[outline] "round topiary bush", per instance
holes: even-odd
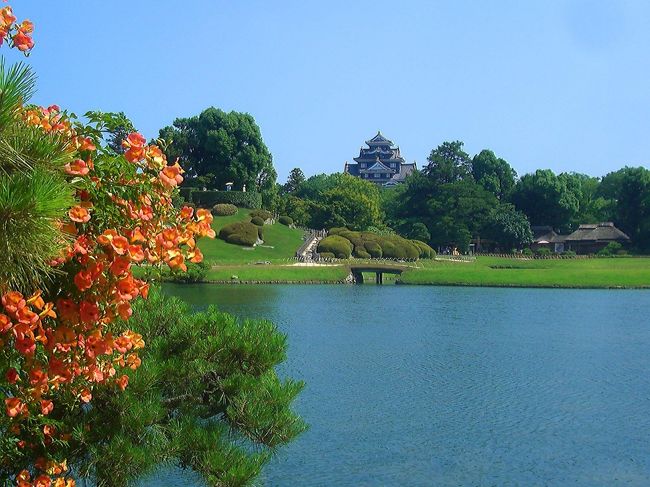
[[[338,235],[342,232],[346,232],[349,230],[345,227],[333,227],[328,231],[328,235]]]
[[[257,217],[265,221],[269,220],[273,218],[273,214],[270,212],[266,210],[255,210],[251,212],[250,211],[249,215],[254,218]]]
[[[219,238],[226,241],[226,242],[238,245],[253,246],[257,243],[258,237],[261,239],[260,233],[257,226],[249,222],[234,222],[222,228],[219,233]]]
[[[366,241],[364,244],[365,249],[371,257],[372,258],[381,258],[383,254],[382,249],[378,242],[376,241]]]
[[[251,223],[259,227],[262,227],[264,224],[264,220],[258,216],[255,216],[251,219]]]
[[[293,225],[294,221],[291,217],[284,215],[282,216],[280,216],[278,220],[280,224],[282,224],[288,226]]]
[[[228,216],[236,214],[238,209],[235,205],[225,203],[216,204],[213,208],[213,213],[218,216]]]
[[[318,251],[321,255],[324,253],[331,253],[335,255],[335,257],[342,259],[349,259],[352,253],[353,247],[349,240],[337,235],[332,235],[321,240],[318,247]]]

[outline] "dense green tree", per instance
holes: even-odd
[[[417,173],[407,179],[400,197],[394,218],[399,230],[405,233],[417,222],[424,223],[431,235],[429,243],[434,246],[456,246],[465,251],[472,237],[479,236],[490,212],[497,204],[496,197],[474,181],[471,177],[449,183],[442,183],[427,176]]]
[[[508,251],[515,248],[519,249],[532,243],[533,237],[529,221],[525,215],[515,209],[513,205],[509,204],[502,204],[490,211],[484,230],[483,236],[497,243],[502,250]]]
[[[428,164],[423,168],[423,173],[434,181],[439,184],[451,183],[469,178],[471,178],[471,162],[468,154],[463,151],[463,142],[458,141],[452,142],[444,142],[431,152],[428,158]]]
[[[205,186],[211,189],[223,189],[227,182],[233,182],[238,190],[245,185],[248,190],[266,191],[271,189],[275,183],[277,175],[272,163],[272,156],[262,139],[260,129],[251,115],[232,111],[227,113],[212,107],[205,110],[198,116],[176,119],[173,124],[160,130],[160,138],[170,142],[166,149],[167,158],[173,161],[179,156],[182,160],[187,174],[186,185],[194,185]]]
[[[319,174],[307,178],[297,189],[296,196],[308,200],[316,200],[326,191],[333,188],[336,184],[337,179],[332,174]]]
[[[287,181],[283,187],[283,191],[287,193],[293,193],[297,191],[300,186],[304,183],[306,179],[303,171],[299,168],[293,168],[288,177]]]
[[[571,229],[576,229],[580,223],[595,223],[614,219],[614,201],[600,195],[600,188],[601,182],[599,178],[589,176],[585,174],[575,173],[562,173],[559,177],[564,179],[567,183],[567,187],[575,193],[578,198],[578,211],[569,222]]]
[[[327,228],[345,226],[357,230],[361,230],[371,226],[382,225],[382,216],[380,204],[380,190],[375,184],[343,173],[337,173],[329,175],[322,174],[310,177],[300,185],[295,192],[284,196],[284,203],[285,213],[302,225],[305,211],[308,215],[307,225],[313,228]]]
[[[431,239],[431,235],[428,229],[424,223],[420,222],[416,222],[411,225],[409,230],[407,231],[406,236],[411,239],[418,240],[424,242],[429,242]]]
[[[512,191],[511,200],[517,209],[525,213],[528,217],[532,225],[550,225],[556,228],[566,228],[579,211],[579,198],[578,189],[570,178],[556,175],[550,170],[538,170],[534,173],[523,175]]]
[[[311,225],[310,206],[311,208],[309,201],[295,196],[292,194],[285,194],[280,196],[280,201],[278,209],[278,213],[291,217],[297,225],[307,227]]]
[[[504,200],[510,192],[514,186],[517,175],[515,170],[503,158],[497,158],[493,151],[489,150],[482,150],[479,154],[475,155],[472,161],[472,174],[475,180],[499,199]]]
[[[632,240],[632,244],[638,249],[644,252],[650,250],[650,170],[642,167],[626,167],[603,177],[602,184],[603,188],[601,194],[614,197],[614,220],[618,227],[628,234]]]

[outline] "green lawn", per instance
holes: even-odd
[[[531,287],[632,288],[650,287],[650,258],[616,258],[545,260],[530,260],[484,257],[480,257],[473,263],[460,263],[429,261],[421,261],[421,268],[407,271],[402,274],[402,282],[409,284],[504,286]]]
[[[199,247],[204,255],[205,261],[213,265],[238,264],[246,264],[261,261],[280,262],[292,257],[303,242],[303,230],[293,229],[281,224],[264,225],[264,245],[252,248],[239,246],[227,243],[219,238],[212,239],[204,238],[199,241]],[[217,234],[222,227],[233,222],[249,219],[248,213],[252,210],[244,209],[239,209],[237,215],[227,216],[215,216],[212,227]]]
[[[206,280],[211,281],[233,281],[232,276],[237,276],[238,280],[243,281],[264,281],[301,282],[310,281],[335,282],[344,280],[350,272],[346,266],[315,266],[311,267],[303,266],[279,265],[247,265],[245,266],[223,266],[215,267],[209,271],[206,276]]]

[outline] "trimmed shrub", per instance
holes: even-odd
[[[280,216],[278,220],[280,224],[282,224],[288,226],[293,225],[294,222],[292,218],[288,216],[282,215],[284,216]]]
[[[254,216],[251,220],[252,221],[250,222],[259,227],[262,227],[264,224],[264,220],[258,216]]]
[[[535,254],[538,256],[544,257],[552,255],[551,254],[551,250],[543,247],[535,250]]]
[[[371,259],[371,255],[366,251],[364,249],[356,250],[355,248],[355,257],[365,259]]]
[[[364,246],[366,250],[371,257],[372,258],[381,258],[383,255],[382,249],[378,242],[374,241],[368,241],[366,242],[365,242]]]
[[[335,258],[335,256],[333,253],[329,252],[323,252],[321,253],[320,254],[321,258]]]
[[[569,250],[562,252],[562,255],[569,257],[575,257],[577,255],[575,251]]]
[[[522,255],[529,257],[534,255],[533,251],[530,248],[526,248],[522,250]]]
[[[218,203],[213,208],[213,213],[217,216],[228,216],[236,214],[238,210],[236,206],[231,204],[225,203]]]
[[[345,227],[333,227],[328,231],[328,235],[338,235],[342,232],[345,232],[350,231]]]
[[[254,218],[257,217],[265,221],[273,218],[273,215],[270,211],[260,209],[250,212],[249,215]]]
[[[427,244],[419,240],[411,240],[411,243],[417,247],[420,253],[419,258],[432,258],[436,256],[436,251]]]
[[[201,207],[210,208],[219,203],[227,203],[232,204],[240,208],[250,208],[252,209],[261,208],[262,204],[262,198],[261,194],[256,192],[226,191],[195,191],[191,193],[192,201]]]
[[[259,227],[249,222],[234,222],[222,228],[219,233],[219,238],[233,244],[247,246],[253,246],[257,243],[258,237],[261,238]]]
[[[622,250],[622,245],[618,242],[612,241],[607,244],[604,248],[598,251],[596,255],[604,257],[608,257],[614,255],[618,252]]]
[[[324,253],[331,253],[335,255],[335,257],[342,259],[349,259],[353,250],[353,246],[349,240],[341,236],[336,235],[332,235],[321,240],[318,247],[318,251],[321,255]]]

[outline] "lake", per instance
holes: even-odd
[[[308,432],[282,450],[264,471],[263,486],[650,486],[650,328],[648,291],[517,289],[387,286],[264,286],[168,285],[166,290],[198,306],[216,304],[223,310],[247,317],[264,317],[273,320],[289,337],[288,359],[280,372],[308,383],[295,407],[311,426]],[[142,485],[197,485],[184,472],[164,472]]]

